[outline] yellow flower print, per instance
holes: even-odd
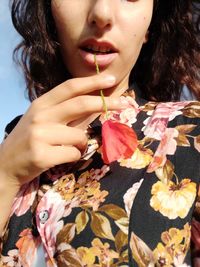
[[[91,173],[87,171],[83,173],[82,173],[78,180],[78,182],[77,183],[73,174],[71,174],[64,176],[60,179],[54,184],[54,190],[60,194],[64,200],[68,201],[66,202],[74,203],[73,207],[79,206],[83,208],[92,208],[93,211],[96,211],[100,205],[102,203],[105,201],[105,197],[109,194],[106,190],[101,191],[100,187],[100,183],[95,179],[91,179]]]
[[[120,159],[119,161],[121,166],[133,169],[140,169],[144,168],[149,165],[152,160],[152,156],[153,154],[152,150],[144,148],[144,147],[139,146],[135,151],[132,157],[128,159]]]
[[[180,230],[176,228],[173,228],[169,229],[169,231],[163,232],[161,236],[161,239],[163,242],[167,247],[173,247],[173,250],[176,250],[176,248],[182,241],[183,240],[184,236],[181,230]]]
[[[82,198],[81,196],[81,200],[80,205],[82,208],[92,208],[93,211],[97,211],[100,205],[100,204],[104,202],[106,197],[108,194],[108,192],[104,190],[102,191],[101,192],[100,188],[96,188],[98,189],[93,191],[92,190],[88,190],[87,192],[87,187],[84,193]]]
[[[172,266],[173,260],[172,256],[169,254],[166,247],[164,247],[162,243],[158,243],[158,244],[156,248],[153,253],[153,254],[155,257],[156,261],[158,264],[158,266],[163,266],[167,267],[168,266]]]
[[[95,251],[95,255],[98,257],[98,260],[100,264],[99,266],[109,266],[113,263],[114,259],[118,259],[119,258],[119,254],[113,250],[111,248],[110,250],[110,245],[107,243],[105,243],[103,244],[100,239],[96,238],[92,241],[93,252],[94,251]]]
[[[190,245],[191,231],[190,233],[191,227],[187,222],[183,229],[171,228],[167,231],[163,232],[161,235],[161,242],[158,243],[156,248],[152,251],[142,239],[138,237],[135,233],[131,233],[130,243],[130,247],[132,252],[133,259],[137,262],[137,266],[142,267],[150,266],[165,267],[189,267],[184,261]]]
[[[86,267],[92,266],[90,267],[94,266],[95,260],[96,257],[94,248],[80,247],[77,249],[77,253],[79,257],[80,258],[83,265],[84,266],[88,266]]]
[[[111,266],[111,264],[113,264],[115,260],[119,258],[119,254],[110,248],[110,245],[107,243],[102,243],[100,239],[96,238],[92,241],[92,247],[89,248],[85,247],[79,247],[77,250],[77,255],[81,260],[82,266],[92,267],[96,266],[100,267]]]
[[[59,193],[62,197],[63,199],[67,200],[71,200],[73,197],[75,185],[76,183],[75,178],[73,174],[69,174],[64,176],[55,182],[54,186],[54,190]]]
[[[165,184],[160,181],[159,181],[153,185],[151,192],[153,196],[152,197],[150,201],[150,206],[156,211],[158,211],[163,215],[169,218],[170,219],[176,219],[177,217],[184,218],[186,217],[191,207],[194,202],[196,195],[196,184],[189,179],[183,179],[179,184],[175,184],[175,183],[171,181],[167,184]]]
[[[184,260],[190,245],[190,236],[191,238],[190,228],[191,228],[188,223],[184,225],[184,229],[171,228],[167,231],[163,232],[161,236],[161,239],[163,243],[159,243],[154,251],[154,255],[156,259],[157,262],[162,266],[181,266],[184,262]]]
[[[179,254],[181,250],[183,252],[184,252],[188,250],[190,244],[191,230],[190,232],[191,228],[190,225],[188,223],[183,227],[185,228],[180,230],[176,228],[172,228],[167,231],[162,233],[161,238],[162,242],[164,243],[166,247],[171,248],[175,253]]]

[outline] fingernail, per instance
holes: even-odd
[[[110,75],[106,76],[105,75],[105,80],[110,84],[114,84],[116,80],[116,78],[114,76]]]

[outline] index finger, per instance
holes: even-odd
[[[38,102],[41,107],[47,107],[55,105],[72,98],[80,95],[84,95],[97,90],[110,88],[110,87],[114,86],[116,80],[114,76],[110,75],[100,74],[96,75],[87,77],[75,78],[68,80],[57,86],[37,99],[37,104]]]

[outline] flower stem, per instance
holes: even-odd
[[[103,109],[105,113],[106,117],[107,120],[108,118],[108,111],[107,106],[105,100],[104,93],[103,95],[103,91],[101,88],[100,93],[103,104]],[[99,74],[100,74],[100,72],[98,64],[96,57],[96,54],[94,54],[94,58],[96,69],[96,73]]]

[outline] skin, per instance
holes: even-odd
[[[110,92],[106,98],[107,107],[111,110],[126,108],[128,104],[121,102],[119,95],[127,89],[128,85],[128,78],[133,65],[134,65],[143,44],[146,40],[146,36],[151,19],[153,6],[153,0],[138,0],[134,1],[112,0],[52,0],[52,11],[55,21],[59,39],[61,46],[61,50],[66,67],[70,72],[74,78],[59,85],[34,101],[13,131],[0,146],[0,233],[2,232],[8,218],[11,207],[15,196],[22,185],[32,180],[46,170],[56,165],[79,160],[87,144],[87,138],[85,132],[86,127],[93,117],[94,114],[102,112],[102,101],[98,93],[95,97],[94,92],[98,92],[99,88]],[[100,40],[107,40],[115,44],[119,52],[115,60],[99,75],[95,75],[95,68],[88,68],[81,59],[77,51],[77,46],[83,39],[91,37]]]
[[[105,69],[101,70],[103,73],[115,75],[117,87],[114,92],[119,91],[119,95],[128,88],[128,80],[131,70],[135,63],[139,55],[142,46],[147,40],[147,34],[149,25],[151,21],[153,8],[153,0],[97,0],[52,0],[52,12],[56,25],[59,40],[64,61],[67,68],[73,77],[81,77],[94,75],[95,69],[87,66],[82,59],[78,51],[78,45],[84,40],[90,38],[94,38],[99,41],[106,40],[114,44],[117,49],[119,50],[117,58]]]

